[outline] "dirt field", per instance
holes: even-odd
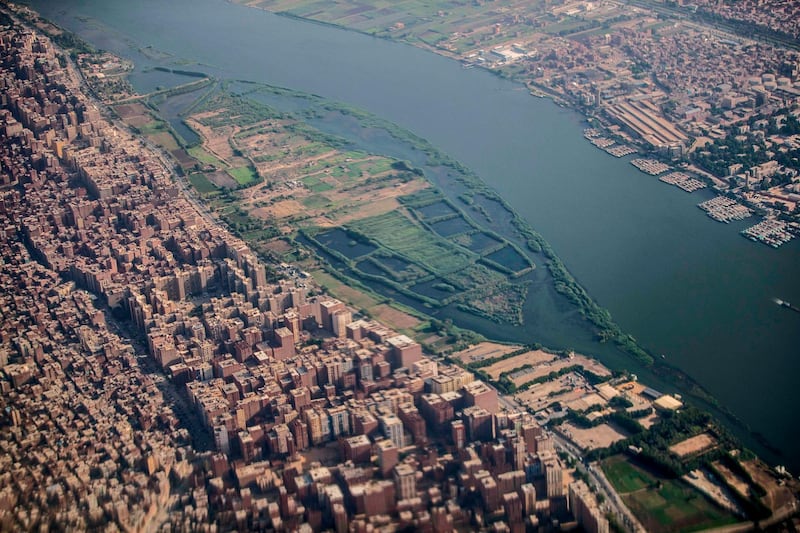
[[[123,120],[132,117],[142,115],[149,115],[149,113],[144,105],[139,103],[132,103],[128,104],[121,104],[113,107],[117,113]]]
[[[184,167],[190,167],[194,165],[196,160],[189,155],[184,149],[178,149],[171,152],[173,157]]]
[[[451,356],[466,364],[492,358],[499,357],[508,353],[512,352],[521,348],[521,346],[515,345],[510,345],[488,342],[481,343],[456,353]]]
[[[272,219],[270,218],[281,219],[288,218],[303,212],[305,208],[296,200],[285,200],[280,202],[275,203],[268,207],[261,207],[253,209],[251,213],[260,218],[265,219]]]
[[[628,436],[619,429],[606,423],[587,429],[580,428],[569,422],[565,422],[559,426],[560,431],[582,449],[588,451],[598,448],[605,448],[627,437]]]
[[[206,173],[206,177],[213,183],[219,187],[223,187],[234,188],[237,186],[237,182],[226,172],[222,171],[218,171],[214,172],[210,172]]]
[[[148,137],[168,151],[172,151],[176,150],[180,147],[177,142],[171,133],[167,132],[162,132],[160,133],[148,135]]]
[[[756,483],[760,485],[767,491],[767,495],[763,498],[763,502],[774,511],[794,501],[794,497],[789,487],[779,485],[778,481],[766,465],[757,460],[742,462],[742,465]]]
[[[376,319],[381,322],[386,324],[395,329],[410,329],[420,325],[420,320],[409,314],[384,304],[380,304],[371,310],[376,315]]]
[[[488,374],[494,379],[499,379],[500,375],[505,372],[512,372],[516,369],[521,367],[526,364],[534,365],[538,368],[558,358],[558,356],[541,350],[536,350],[519,355],[496,363],[485,369]],[[547,374],[548,371],[543,374]]]
[[[122,104],[114,107],[115,111],[122,119],[128,125],[139,128],[153,121],[154,118],[145,106],[139,103],[132,103],[130,104]]]
[[[234,166],[239,166],[246,165],[247,161],[240,158],[235,158],[228,139],[236,133],[237,129],[233,127],[227,126],[219,128],[211,128],[202,124],[201,119],[224,113],[227,109],[223,109],[218,112],[208,112],[197,114],[186,120],[187,124],[199,134],[203,139],[203,148],[211,153],[225,163]],[[238,164],[231,160],[240,159]]]
[[[544,360],[539,364],[533,368],[522,371],[519,374],[515,373],[510,374],[512,381],[517,387],[541,377],[546,376],[552,372],[557,372],[576,363],[569,359],[562,359],[549,353],[551,360]]]
[[[567,408],[576,411],[583,411],[595,405],[607,406],[607,401],[602,398],[599,394],[591,393],[583,396],[565,405]]]
[[[695,454],[717,445],[716,439],[707,433],[703,433],[677,443],[670,447],[670,451],[681,457]]]
[[[735,499],[730,492],[717,481],[710,478],[710,474],[703,470],[694,470],[689,474],[682,476],[683,480],[696,488],[705,494],[721,507],[727,509],[736,514],[741,514],[742,512]]]
[[[557,379],[535,385],[524,391],[515,394],[514,397],[520,402],[535,411],[539,411],[544,409],[554,402],[558,402],[564,404],[579,399],[592,390],[582,377],[575,373],[569,373],[562,376]]]
[[[720,461],[716,461],[712,464],[720,474],[724,477],[726,482],[744,497],[746,498],[749,493],[749,486],[747,482],[731,470]]]
[[[654,411],[649,415],[645,417],[637,419],[637,420],[645,429],[649,429],[654,424],[658,421],[658,414]]]

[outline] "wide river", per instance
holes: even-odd
[[[773,304],[773,297],[800,303],[800,240],[776,250],[744,239],[737,233],[755,220],[725,225],[709,220],[695,205],[711,196],[707,191],[690,195],[667,185],[596,149],[582,138],[583,118],[546,100],[529,96],[521,86],[418,49],[327,26],[294,20],[218,0],[31,0],[32,7],[98,46],[135,60],[138,69],[159,64],[207,72],[221,78],[250,80],[296,89],[354,105],[403,126],[473,169],[550,242],[572,273],[622,327],[653,353],[661,354],[700,383],[753,430],[761,433],[782,455],[765,454],[799,472],[800,407],[800,315]],[[141,88],[149,82],[146,73],[132,79]],[[149,50],[163,51],[172,57],[157,56]]]

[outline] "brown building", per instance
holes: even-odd
[[[370,460],[372,445],[369,439],[366,435],[357,435],[343,440],[343,455],[346,460],[351,460],[355,463],[368,463]]]
[[[381,472],[384,477],[387,477],[399,460],[399,449],[391,440],[387,439],[376,443],[379,465]]]
[[[482,408],[493,414],[497,413],[498,407],[498,398],[496,390],[492,388],[482,381],[474,381],[463,386],[463,393],[466,406],[477,406]]]
[[[405,335],[397,335],[386,340],[386,343],[390,345],[392,349],[393,368],[406,368],[411,369],[413,363],[419,361],[422,357],[422,350],[420,345]]]
[[[492,414],[483,408],[478,406],[465,408],[462,412],[462,419],[467,429],[467,436],[470,441],[488,441],[494,439],[494,423]]]

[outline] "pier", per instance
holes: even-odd
[[[659,180],[665,183],[676,186],[689,193],[706,187],[705,183],[683,172],[673,172],[659,177]]]
[[[775,219],[764,219],[764,220],[742,231],[741,234],[752,240],[764,243],[774,248],[776,248],[792,240],[794,236],[789,230],[788,226],[785,222]]]
[[[741,220],[753,215],[750,209],[734,200],[724,196],[718,196],[710,200],[698,204],[698,206],[705,211],[711,218],[720,222],[728,223],[733,220]]]
[[[658,175],[671,170],[671,167],[655,159],[638,158],[631,160],[631,164],[632,164],[641,171],[651,175]]]

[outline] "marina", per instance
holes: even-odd
[[[750,217],[753,213],[750,209],[730,198],[723,196],[718,196],[710,200],[698,204],[698,206],[707,213],[709,217],[719,222],[728,223],[734,220],[741,220]]]
[[[637,149],[627,145],[618,144],[612,139],[603,136],[603,132],[596,128],[586,128],[583,133],[585,138],[590,141],[590,143],[611,155],[618,158],[638,152]]]
[[[665,183],[676,186],[689,193],[705,188],[706,184],[699,180],[683,172],[673,172],[659,177],[659,180]]]
[[[631,160],[631,164],[633,165],[641,171],[651,175],[658,175],[668,171],[671,167],[655,159],[641,158]]]
[[[613,156],[619,158],[632,154],[639,152],[637,149],[627,145],[616,145],[605,149],[604,150],[608,153]]]
[[[608,148],[614,145],[616,143],[611,139],[603,137],[590,138],[590,142],[595,146],[599,148],[604,149]]]
[[[748,238],[755,241],[761,242],[770,246],[776,248],[792,240],[795,236],[789,231],[789,227],[785,222],[775,219],[766,219],[740,232]]]

